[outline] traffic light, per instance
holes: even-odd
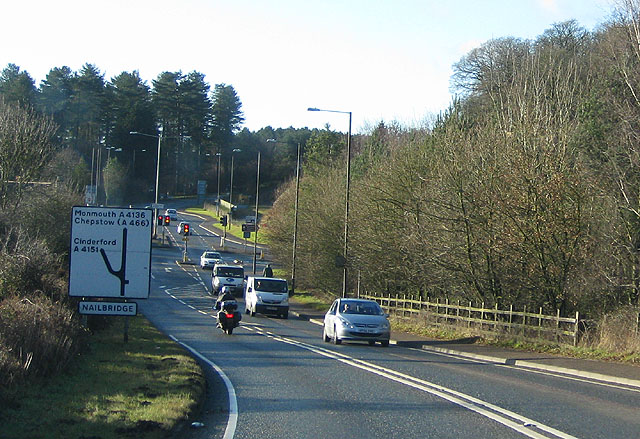
[[[157,219],[157,225],[163,225],[164,219],[165,218],[161,215],[159,215]]]
[[[222,226],[225,227],[227,226],[227,217],[226,215],[221,217],[220,216],[220,221],[219,221]]]
[[[183,228],[183,232],[184,236],[189,236],[190,234],[190,228],[189,224],[184,224]]]
[[[166,225],[170,225],[171,221],[171,219],[169,215],[166,215],[164,218],[164,224]]]

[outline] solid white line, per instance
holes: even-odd
[[[640,386],[638,380],[633,380],[586,372],[581,371],[579,376],[574,370],[551,366],[546,366],[527,361],[517,360],[512,364],[503,364],[507,360],[486,356],[482,356],[478,355],[470,356],[458,354],[453,351],[448,350],[444,351],[430,348],[407,348],[416,351],[426,352],[451,358],[462,359],[466,361],[483,364],[489,364],[498,367],[513,369],[536,374],[556,377],[562,379],[623,390],[640,393]]]
[[[229,404],[229,415],[223,439],[233,439],[237,425],[238,413],[237,399],[235,390],[232,383],[225,373],[213,362],[185,343],[181,342],[172,335],[169,335],[170,338],[184,347],[197,357],[211,366],[222,379],[227,389]]]

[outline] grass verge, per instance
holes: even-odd
[[[186,212],[195,214],[205,216],[211,217],[217,221],[220,218],[212,212],[204,209],[195,207],[185,209]],[[235,237],[240,239],[244,239],[242,228],[240,224],[232,224],[227,228],[227,234]],[[257,239],[257,244],[267,244],[263,236],[259,232]],[[253,243],[254,237],[253,232],[250,238],[247,238],[247,241]]]
[[[478,336],[475,343],[480,344],[490,345],[519,350],[552,354],[574,358],[600,360],[634,364],[640,364],[640,353],[636,352],[613,352],[589,346],[571,346],[542,340],[538,341],[524,340],[512,338],[489,338]],[[453,328],[444,328],[428,327],[410,320],[392,317],[391,322],[394,330],[417,334],[425,337],[442,340],[452,340],[473,337],[474,333],[466,331],[457,331]]]
[[[99,438],[103,439],[130,438],[154,439],[167,437],[181,421],[188,419],[190,413],[196,409],[204,394],[206,383],[200,367],[181,347],[159,332],[142,315],[130,319],[128,344],[123,342],[123,317],[118,317],[112,326],[91,336],[88,350],[73,361],[65,372],[44,383],[34,382],[13,391],[1,405],[0,420],[2,438]]]

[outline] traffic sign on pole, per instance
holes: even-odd
[[[72,210],[71,223],[69,295],[73,297],[92,297],[134,299],[145,299],[149,297],[151,269],[151,234],[155,219],[150,209],[74,206]]]

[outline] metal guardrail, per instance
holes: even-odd
[[[428,299],[424,301],[411,296],[371,294],[365,294],[358,296],[376,301],[389,313],[402,318],[409,318],[419,316],[425,316],[425,321],[434,326],[447,326],[451,327],[463,325],[477,332],[494,335],[499,334],[507,334],[528,339],[552,339],[558,342],[564,342],[568,339],[575,347],[579,337],[579,315],[577,311],[574,317],[561,317],[558,309],[555,315],[545,315],[540,307],[537,313],[524,307],[522,311],[514,310],[512,304],[508,310],[499,309],[497,305],[493,308],[486,308],[483,302],[479,308],[471,302],[463,306],[459,301],[452,305],[447,298],[443,303],[438,298],[434,303]]]

